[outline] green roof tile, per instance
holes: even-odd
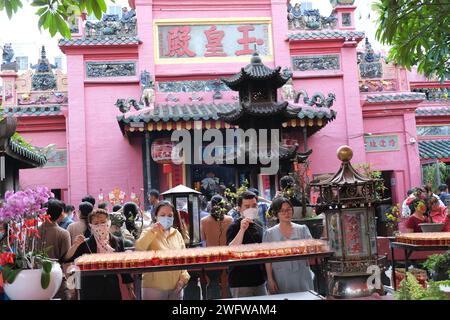
[[[410,92],[406,93],[394,94],[372,94],[366,95],[366,103],[390,102],[398,102],[403,101],[401,102],[414,101],[421,101],[425,100],[425,94],[423,93]]]
[[[298,40],[321,39],[344,39],[344,40],[348,39],[357,38],[357,39],[365,37],[365,32],[355,31],[323,30],[325,31],[304,31],[289,33],[288,36],[288,40]]]
[[[87,38],[69,39],[71,40],[65,39],[60,39],[58,44],[61,46],[74,46],[107,45],[137,45],[141,43],[141,42],[137,36],[131,36],[129,37],[103,38]]]
[[[416,113],[417,116],[450,116],[450,106],[445,106],[441,107],[424,107],[416,109],[415,113]]]
[[[450,158],[450,139],[446,140],[429,140],[419,141],[419,154],[421,159],[435,159]]]
[[[32,162],[37,166],[41,166],[45,164],[47,160],[46,156],[36,151],[31,150],[23,146],[17,142],[11,139],[9,139],[9,141],[8,146],[11,151],[20,156]]]
[[[62,106],[60,105],[44,106],[36,106],[4,107],[0,114],[0,115],[9,116],[33,116],[54,115],[58,115],[62,113]]]
[[[161,121],[165,122],[172,121],[178,121],[182,119],[183,121],[198,120],[220,120],[221,118],[219,114],[229,113],[238,107],[238,103],[223,103],[221,104],[187,104],[169,105],[167,104],[154,106],[156,107],[148,110],[133,111],[127,114],[122,114],[117,116],[117,120],[125,124],[128,124],[132,122],[142,122],[147,123],[151,122],[155,123]],[[334,120],[336,117],[336,111],[328,108],[320,108],[308,109],[304,108],[296,115],[300,119],[319,119]]]

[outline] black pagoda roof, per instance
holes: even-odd
[[[271,80],[275,87],[278,88],[282,87],[292,76],[289,74],[283,74],[279,66],[274,69],[270,68],[263,64],[259,55],[256,51],[252,56],[250,64],[242,68],[240,72],[228,78],[222,80],[229,88],[235,91],[239,91],[239,90],[246,80],[261,81],[267,80]]]

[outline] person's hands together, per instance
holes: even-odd
[[[251,219],[245,218],[241,220],[240,226],[240,230],[244,231],[245,232],[248,228],[251,222],[252,223],[254,222]]]
[[[86,239],[84,236],[85,235],[78,235],[75,240],[74,244],[78,246],[82,244]]]
[[[151,230],[154,232],[163,232],[164,230],[163,225],[162,227],[161,223],[157,222],[155,223],[151,226]]]

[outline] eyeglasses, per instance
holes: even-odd
[[[286,214],[292,213],[293,211],[293,209],[291,208],[289,209],[284,209],[279,211],[279,213]]]

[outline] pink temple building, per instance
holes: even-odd
[[[439,159],[450,162],[450,106],[448,100],[449,81],[443,85],[425,80],[385,61],[382,57],[373,51],[362,30],[355,30],[354,1],[332,1],[334,8],[331,17],[323,17],[317,12],[302,12],[285,1],[274,0],[220,1],[186,0],[136,0],[129,3],[135,7],[121,16],[107,15],[98,23],[79,19],[79,26],[73,26],[72,40],[60,40],[60,48],[67,56],[67,75],[55,74],[55,86],[45,91],[49,98],[41,104],[38,100],[42,90],[34,90],[31,86],[32,74],[3,73],[3,107],[6,113],[19,117],[18,131],[35,145],[43,147],[51,144],[52,160],[43,168],[28,170],[21,175],[21,186],[44,184],[59,192],[65,202],[77,204],[86,193],[106,200],[113,189],[120,189],[129,197],[137,197],[143,200],[145,192],[153,188],[165,190],[181,183],[200,190],[202,180],[211,171],[224,183],[238,183],[247,178],[265,196],[274,196],[280,176],[263,176],[249,167],[210,165],[176,165],[170,162],[170,133],[180,129],[225,129],[231,126],[221,118],[221,114],[234,109],[238,102],[238,94],[219,80],[233,76],[248,64],[255,49],[268,69],[279,67],[293,78],[278,91],[278,99],[295,106],[295,94],[312,103],[317,98],[318,106],[303,108],[297,118],[282,124],[286,129],[282,137],[286,147],[298,142],[300,151],[311,149],[310,179],[322,179],[337,169],[340,164],[334,153],[344,143],[354,150],[353,164],[371,164],[372,169],[381,170],[393,202],[402,201],[407,189],[421,184],[421,164]],[[441,153],[432,151],[435,143],[444,148]],[[431,131],[436,126],[445,128]]]

